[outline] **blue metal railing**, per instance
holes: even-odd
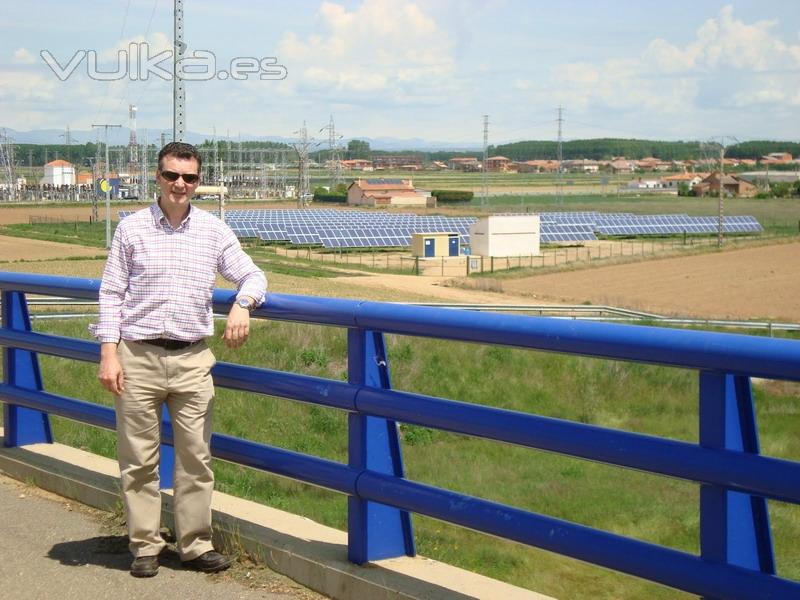
[[[348,494],[348,558],[357,563],[415,552],[410,514],[414,512],[552,551],[711,598],[800,598],[800,584],[776,576],[767,504],[767,498],[800,504],[800,463],[760,455],[750,376],[800,382],[800,341],[726,334],[458,311],[347,300],[271,294],[267,306],[255,312],[256,317],[344,327],[348,329],[348,382],[222,363],[213,370],[216,385],[348,410],[349,456],[347,465],[220,434],[211,436],[214,456]],[[695,444],[392,390],[383,332],[510,346],[694,369],[700,373],[700,440]],[[688,480],[700,484],[700,556],[682,552],[405,479],[396,421],[462,433]],[[3,307],[4,382],[0,386],[0,400],[5,402],[6,445],[52,441],[47,414],[55,414],[109,429],[114,427],[113,409],[43,391],[36,352],[87,361],[99,361],[98,343],[31,332],[24,293],[96,299],[100,281],[0,272]],[[169,487],[172,429],[165,415],[162,452],[162,482]],[[216,289],[214,296],[215,311],[226,312],[235,293]]]

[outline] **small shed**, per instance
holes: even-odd
[[[431,258],[436,257],[459,256],[460,244],[460,234],[453,232],[433,232],[429,233],[412,233],[412,255],[416,257]]]
[[[495,257],[528,256],[540,254],[540,220],[538,215],[492,215],[480,219],[470,226],[470,237],[471,255],[477,255]]]
[[[40,180],[40,184],[57,186],[66,185],[75,185],[76,181],[75,167],[72,164],[64,160],[55,160],[47,163],[44,167],[44,177]]]

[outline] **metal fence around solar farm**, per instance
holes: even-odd
[[[406,248],[411,246],[412,233],[452,232],[459,234],[462,248],[470,245],[469,227],[478,220],[474,217],[423,216],[410,214],[386,214],[362,211],[345,211],[333,209],[264,209],[260,210],[230,210],[225,212],[225,220],[239,238],[285,243],[300,246],[320,246],[327,249],[360,248]],[[629,213],[571,212],[540,212],[540,239],[542,244],[579,242],[597,240],[597,236],[614,237],[716,234],[719,226],[718,218],[713,216],[691,216],[684,214],[662,215],[636,215]],[[723,218],[723,232],[727,234],[755,234],[763,232],[763,228],[753,216],[729,216]],[[119,211],[120,219],[131,212]]]

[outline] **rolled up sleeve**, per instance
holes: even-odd
[[[237,286],[237,299],[244,297],[254,298],[257,307],[262,305],[266,298],[267,280],[263,271],[255,265],[251,257],[244,252],[239,241],[231,229],[227,228],[222,239],[222,247],[218,263],[218,271],[224,278]]]

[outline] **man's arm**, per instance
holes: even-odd
[[[124,376],[117,352],[117,346],[120,339],[120,324],[122,307],[129,280],[129,270],[128,259],[125,249],[123,228],[119,226],[112,241],[112,245],[103,275],[99,296],[100,306],[98,323],[92,332],[102,345],[98,378],[104,388],[115,394],[121,394],[124,386]]]
[[[267,281],[263,271],[256,266],[249,255],[244,252],[234,233],[227,227],[222,242],[222,248],[217,268],[224,278],[236,284],[238,291],[236,300],[251,299],[254,307],[260,306],[264,301],[266,296]],[[226,345],[231,348],[239,347],[246,341],[249,335],[250,311],[234,302],[229,313],[223,338]]]

